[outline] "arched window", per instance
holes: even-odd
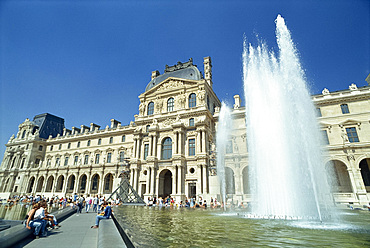
[[[148,105],[147,114],[149,115],[153,115],[154,113],[154,103],[152,102],[151,101]]]
[[[172,142],[171,138],[167,137],[168,138],[165,138],[162,144],[162,159],[171,159],[172,157]]]
[[[194,118],[190,118],[189,121],[189,126],[191,126],[191,127],[195,125],[194,122]]]
[[[91,190],[94,191],[98,191],[99,175],[95,174],[95,175],[92,180],[92,185]]]
[[[197,94],[193,93],[189,95],[189,108],[196,107],[196,95]]]
[[[174,98],[169,98],[167,102],[167,112],[170,112],[174,110]]]
[[[106,175],[104,185],[104,192],[106,193],[110,193],[112,190],[113,181],[113,177],[112,174],[108,173],[110,174]]]
[[[343,114],[351,113],[349,111],[348,105],[346,104],[341,104],[340,106]]]
[[[80,180],[80,192],[84,191],[83,192],[86,190],[86,186],[87,176],[85,175],[83,175]]]
[[[91,142],[89,139],[87,142],[87,146],[90,146]]]
[[[24,139],[26,134],[26,130],[24,130],[22,134],[22,137],[20,138]]]

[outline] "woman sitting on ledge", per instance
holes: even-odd
[[[112,210],[110,204],[111,203],[104,202],[103,204],[104,210],[97,215],[96,217],[96,221],[95,226],[91,226],[91,228],[98,228],[99,226],[99,221],[102,219],[109,219],[112,212]]]

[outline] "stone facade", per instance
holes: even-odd
[[[139,96],[140,102],[135,120],[125,127],[120,122],[112,119],[111,124],[103,129],[93,123],[88,126],[72,127],[71,130],[64,128],[64,119],[48,114],[36,116],[33,121],[26,119],[19,127],[19,132],[9,140],[0,169],[0,197],[5,198],[10,195],[19,193],[66,196],[74,193],[87,194],[96,194],[109,196],[119,184],[124,174],[128,174],[131,186],[146,200],[150,197],[163,197],[169,195],[175,197],[177,201],[201,195],[208,200],[220,196],[220,190],[215,168],[215,140],[221,103],[213,90],[211,58],[207,56],[204,60],[204,77],[192,60],[167,67],[162,75],[157,71],[152,72],[151,79],[144,92]],[[320,112],[319,121],[322,126],[323,134],[327,135],[329,156],[325,165],[335,176],[333,191],[336,202],[343,203],[367,203],[370,199],[370,86],[359,88],[352,84],[349,89],[331,93],[326,88],[321,95],[313,95],[313,100]],[[241,105],[240,97],[236,94],[232,111],[233,121],[233,128],[227,154],[225,155],[226,173],[233,176],[227,187],[228,200],[238,201],[250,199],[248,188],[248,161],[245,110]]]

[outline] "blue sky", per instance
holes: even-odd
[[[272,1],[263,0],[247,1],[51,1],[4,1],[0,1],[0,158],[2,158],[8,138],[18,132],[18,125],[27,118],[32,119],[35,115],[47,112],[64,118],[66,127],[88,125],[93,122],[105,127],[113,117],[127,126],[138,112],[138,95],[142,93],[150,80],[151,72],[158,69],[162,74],[166,64],[170,65],[193,58],[199,69],[203,72],[203,57],[212,56],[214,89],[220,100],[232,102],[234,94],[242,94],[241,59],[243,35],[254,45],[260,39],[267,43],[271,50],[277,51],[274,20],[279,13],[284,17],[298,50],[312,93],[317,95],[325,87],[332,91],[346,89],[353,82],[360,86],[366,86],[365,78],[370,72],[370,0]]]

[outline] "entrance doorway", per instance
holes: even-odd
[[[188,197],[191,198],[196,198],[196,183],[194,182],[190,183],[188,185]]]
[[[158,193],[158,197],[162,197],[163,199],[166,197],[171,195],[172,193],[172,175],[171,171],[166,169],[161,172],[159,176],[159,184]]]

